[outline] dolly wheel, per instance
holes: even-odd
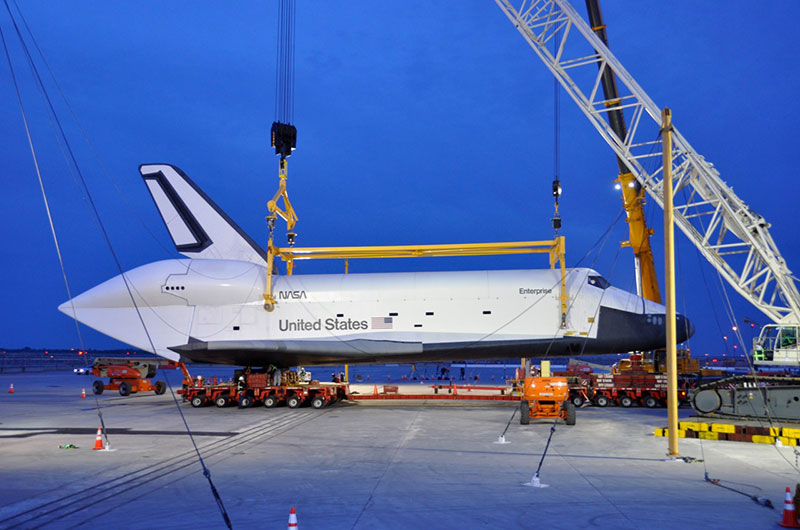
[[[647,408],[656,408],[658,405],[658,400],[652,396],[648,396],[644,399],[644,403]]]
[[[277,397],[273,395],[272,395],[265,397],[263,401],[265,407],[268,408],[273,408],[277,406],[278,402]]]
[[[238,403],[239,408],[247,408],[251,406],[253,401],[251,397],[247,396],[242,396]]]
[[[205,404],[205,398],[201,396],[194,396],[191,401],[191,405],[196,408],[203,407]]]
[[[127,396],[129,395],[131,390],[130,385],[128,382],[123,381],[119,386],[119,394],[122,396]]]
[[[320,396],[317,396],[312,399],[311,404],[312,408],[316,409],[320,409],[324,407],[326,403],[324,398]]]
[[[287,398],[286,402],[288,407],[293,409],[297,408],[301,405],[302,401],[298,396],[294,395],[292,395]]]
[[[633,403],[633,399],[630,396],[624,395],[619,398],[619,404],[623,407],[627,408],[631,407]]]
[[[217,407],[222,408],[227,406],[229,402],[228,398],[224,397],[225,396],[221,396],[217,398],[216,397],[215,404]]]
[[[530,422],[530,406],[528,401],[524,400],[520,402],[520,425],[528,425]]]
[[[566,408],[567,416],[565,421],[566,425],[570,426],[575,425],[576,421],[576,408],[574,404],[570,402],[566,404]]]
[[[103,393],[104,389],[104,385],[101,381],[97,380],[93,382],[92,387],[93,393],[99,395]]]
[[[154,390],[156,395],[162,395],[166,392],[167,386],[165,382],[163,381],[157,381],[155,385],[155,390]]]
[[[584,398],[580,395],[576,394],[570,398],[571,403],[576,407],[580,407],[585,402]]]
[[[609,404],[609,400],[606,396],[601,394],[602,395],[598,395],[595,399],[595,404],[600,407],[605,407]]]

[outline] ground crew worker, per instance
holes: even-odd
[[[237,392],[238,396],[239,408],[241,408],[241,402],[245,392],[246,384],[244,376],[239,376],[237,384]]]

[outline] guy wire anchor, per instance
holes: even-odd
[[[502,433],[495,442],[492,443],[496,444],[507,444],[511,443],[507,441],[506,442],[505,435],[518,409],[515,407],[511,417],[508,422],[503,432]]]
[[[539,477],[539,471],[535,472],[530,482],[524,483],[521,485],[525,486],[537,488],[544,488],[549,487],[549,485],[541,483]]]
[[[545,488],[550,486],[540,483],[539,474],[541,469],[549,447],[552,437],[555,432],[556,423],[559,418],[555,418],[554,422],[551,426],[549,436],[537,469],[532,478],[530,482],[521,484],[525,486],[537,488]]]

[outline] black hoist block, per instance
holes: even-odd
[[[291,156],[291,152],[296,148],[297,130],[295,126],[278,122],[273,122],[271,130],[271,137],[272,145],[275,149],[275,153],[280,155],[284,158]]]

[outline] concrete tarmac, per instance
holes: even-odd
[[[653,437],[653,428],[666,425],[666,409],[579,408],[575,427],[557,424],[540,477],[546,488],[527,488],[543,452],[553,422],[543,421],[522,427],[515,416],[503,445],[495,443],[515,409],[508,404],[448,406],[360,402],[356,404],[341,403],[321,410],[253,407],[249,409],[179,406],[235,528],[286,528],[291,506],[296,508],[300,529],[513,528],[772,528],[781,518],[785,488],[800,482],[794,448],[731,442],[680,439],[681,455],[706,460],[702,463],[665,462],[666,438]],[[223,520],[171,395],[103,393],[98,400],[113,452],[92,451],[99,420],[93,395],[80,399],[81,387],[90,392],[92,377],[50,373],[0,375],[0,528],[166,527],[173,528],[224,528]],[[744,493],[769,497],[776,509],[766,509],[747,497],[704,481],[706,468],[710,477]],[[178,373],[169,376],[173,385],[181,385]],[[78,449],[58,449],[72,442]],[[692,410],[683,408],[680,416],[689,416]],[[5,393],[13,381],[15,394]]]

